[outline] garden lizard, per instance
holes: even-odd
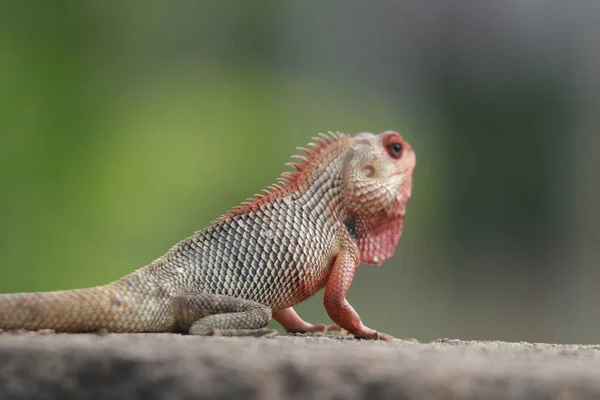
[[[82,289],[33,293],[0,294],[0,329],[50,329],[60,332],[90,332],[104,330],[111,332],[179,332],[200,335],[269,335],[276,331],[265,328],[273,317],[289,332],[318,332],[343,328],[358,338],[388,340],[393,337],[366,327],[346,297],[359,263],[380,264],[392,256],[401,235],[416,159],[413,149],[398,133],[388,131],[379,134],[361,133],[353,137],[340,133],[322,134],[314,139],[290,165],[294,171],[284,172],[277,183],[221,216],[204,229],[181,241],[154,262],[104,286]],[[310,324],[299,317],[292,307],[324,289],[324,307],[335,325]]]

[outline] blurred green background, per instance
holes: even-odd
[[[276,180],[297,146],[305,146],[315,134],[329,130],[349,132],[399,130],[416,150],[418,161],[404,235],[394,257],[382,267],[361,266],[348,297],[368,326],[401,337],[425,340],[444,337],[562,342],[600,342],[600,246],[597,230],[600,223],[599,147],[600,2],[507,1],[440,3],[401,1],[257,1],[194,2],[185,0],[132,2],[58,0],[53,2],[6,2],[0,8],[0,292],[56,290],[105,284],[161,256],[169,247]],[[305,319],[318,323],[328,320],[319,295],[296,308]]]

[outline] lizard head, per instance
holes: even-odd
[[[416,157],[412,147],[396,132],[388,131],[380,134],[362,133],[352,137],[345,170],[344,182],[345,186],[345,203],[349,219],[353,227],[362,262],[379,265],[392,256],[401,235],[406,206],[411,193],[413,170],[416,164]]]

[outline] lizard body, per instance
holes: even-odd
[[[273,332],[264,328],[273,317],[288,331],[309,332],[343,328],[358,337],[387,340],[392,336],[377,332],[363,325],[358,315],[345,298],[359,262],[381,264],[392,255],[401,235],[406,205],[410,195],[415,158],[412,148],[395,131],[378,134],[362,133],[352,137],[337,133],[316,137],[296,163],[289,163],[296,170],[284,173],[277,184],[222,216],[206,228],[173,246],[167,253],[150,264],[112,283],[93,288],[34,293],[0,294],[0,329],[51,329],[63,332],[87,332],[105,329],[111,332],[184,332],[201,335],[261,335]],[[335,325],[311,324],[302,320],[292,307],[324,289],[324,306]]]

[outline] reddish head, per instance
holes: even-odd
[[[362,263],[380,264],[392,256],[401,235],[406,206],[411,194],[412,175],[416,162],[416,156],[411,146],[396,132],[387,131],[380,134],[362,133],[351,138],[351,148],[348,153],[345,178],[346,207],[350,218],[355,219],[358,246]]]

